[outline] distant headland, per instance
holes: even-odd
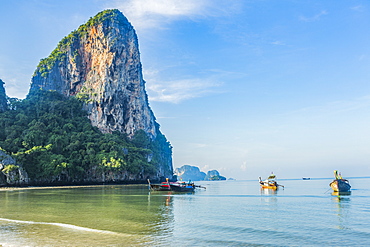
[[[185,180],[200,181],[204,181],[202,180],[209,181],[226,180],[226,177],[220,175],[218,171],[216,170],[211,170],[206,173],[201,171],[200,171],[199,167],[187,165],[175,169],[174,173],[177,177],[180,180],[187,181]]]

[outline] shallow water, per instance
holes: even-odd
[[[367,187],[370,179],[350,179],[352,194],[343,196],[332,195],[329,187],[330,179],[307,180],[279,180],[286,187],[275,192],[260,189],[257,181],[235,181],[203,182],[197,183],[207,187],[188,194],[165,192],[148,192],[148,185],[123,185],[74,188],[34,189],[0,191],[0,244],[6,246],[187,246],[367,246],[370,238],[370,206],[369,201],[370,191]]]

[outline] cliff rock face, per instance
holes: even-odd
[[[27,172],[26,172],[21,164],[17,164],[15,159],[8,155],[0,149],[0,186],[9,185],[16,186],[28,184],[29,180]]]
[[[132,137],[137,130],[142,129],[153,138],[156,136],[156,130],[155,117],[149,106],[145,90],[136,32],[123,14],[117,10],[104,10],[62,40],[50,56],[40,61],[32,79],[31,92],[40,88],[47,90],[55,90],[67,96],[74,96],[85,101],[85,108],[93,125],[98,127],[103,133],[110,133],[114,131],[119,131]]]
[[[207,172],[207,174],[203,172],[201,172],[199,168],[194,166],[186,165],[183,166],[175,169],[174,174],[175,175],[177,176],[179,180],[185,180],[183,181],[190,180],[196,181],[209,180],[207,181],[214,180],[226,180],[226,178],[220,175],[218,171],[216,170],[212,170]]]
[[[2,112],[6,110],[7,108],[7,101],[6,96],[5,89],[3,85],[4,85],[4,83],[0,78],[0,112]]]
[[[204,180],[226,180],[226,178],[220,175],[218,171],[216,170],[210,170],[212,171],[208,171],[206,176],[205,176]]]
[[[68,97],[74,96],[84,102],[84,107],[93,126],[97,127],[104,133],[111,133],[117,131],[124,133],[131,139],[138,130],[143,130],[151,140],[163,138],[149,105],[142,73],[137,35],[133,27],[122,13],[117,10],[106,10],[101,12],[60,41],[56,48],[49,57],[41,60],[33,76],[30,90],[30,94],[40,89],[56,91]],[[161,164],[156,167],[157,177],[172,177],[173,173],[171,148],[165,148],[161,153],[159,159]],[[131,179],[143,179],[140,174],[139,178],[134,177]],[[117,178],[115,173],[111,180]],[[92,174],[89,180],[94,179]],[[107,178],[112,176],[104,176]]]
[[[174,172],[174,174],[178,177],[179,181],[180,179],[184,181],[188,180],[199,181],[204,180],[204,179],[206,175],[203,171],[202,173],[199,168],[194,166],[186,165],[185,165],[180,168],[176,168]]]

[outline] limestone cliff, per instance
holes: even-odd
[[[212,171],[208,171],[206,176],[205,176],[204,180],[226,180],[226,178],[220,175],[218,171],[216,170],[210,170]]]
[[[137,130],[142,129],[153,138],[156,134],[157,129],[154,115],[149,106],[143,80],[137,36],[133,27],[122,13],[117,10],[104,10],[62,40],[50,56],[40,61],[32,79],[31,91],[41,88],[47,90],[55,90],[67,96],[75,96],[85,101],[85,108],[93,125],[98,127],[103,133],[110,133],[114,131],[120,131],[132,137]]]
[[[181,180],[185,181],[188,180],[199,181],[204,180],[204,179],[206,175],[203,171],[202,173],[199,168],[194,166],[186,165],[183,166],[175,169],[174,173],[180,181]]]
[[[7,101],[6,96],[5,89],[3,85],[4,85],[4,83],[0,78],[0,112],[2,112],[6,110],[7,108]]]
[[[175,175],[176,175],[179,180],[191,180],[195,181],[208,180],[226,180],[226,178],[220,175],[218,171],[216,170],[212,170],[207,172],[207,174],[203,172],[201,172],[199,168],[195,166],[185,165],[183,166],[175,169],[174,174]]]
[[[143,130],[152,140],[159,139],[165,144],[167,140],[163,139],[154,115],[149,106],[148,99],[145,89],[145,82],[143,78],[137,36],[133,27],[122,13],[117,10],[106,10],[99,13],[60,41],[55,50],[46,58],[41,60],[33,76],[30,91],[30,95],[40,89],[56,91],[68,97],[74,96],[84,102],[84,108],[88,113],[88,117],[91,121],[92,125],[97,127],[104,133],[111,133],[117,131],[124,133],[132,139],[139,130]],[[156,178],[165,177],[172,177],[173,173],[171,147],[167,147],[162,150],[158,158],[160,165],[156,167]],[[132,179],[143,179],[141,175],[134,175]]]
[[[29,181],[27,172],[24,169],[22,165],[17,163],[16,160],[9,155],[7,155],[4,151],[0,150],[0,186],[9,185],[13,186],[16,185],[23,185],[28,184]]]

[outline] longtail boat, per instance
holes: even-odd
[[[340,173],[336,170],[334,172],[335,179],[329,184],[331,188],[332,188],[334,192],[349,192],[351,188],[351,185],[350,185],[348,180],[347,179],[343,179]]]
[[[173,182],[175,183],[171,183],[170,186],[171,190],[178,192],[194,192],[195,188],[195,184],[190,182]]]
[[[168,178],[167,177],[166,181],[158,184],[152,184],[148,178],[149,187],[151,190],[160,191],[166,191],[185,192],[194,192],[195,188],[202,188],[206,189],[206,188],[202,186],[196,185],[192,182],[191,181],[187,182],[180,181],[174,182],[169,182]]]
[[[147,180],[149,184],[149,189],[157,191],[169,191],[171,190],[170,183],[167,179],[166,182],[158,183],[154,183],[156,184],[151,183],[149,179]]]
[[[280,187],[285,187],[282,185],[278,184],[276,180],[276,176],[272,173],[266,180],[262,180],[260,176],[259,179],[259,181],[261,188],[265,189],[269,189],[276,190]]]

